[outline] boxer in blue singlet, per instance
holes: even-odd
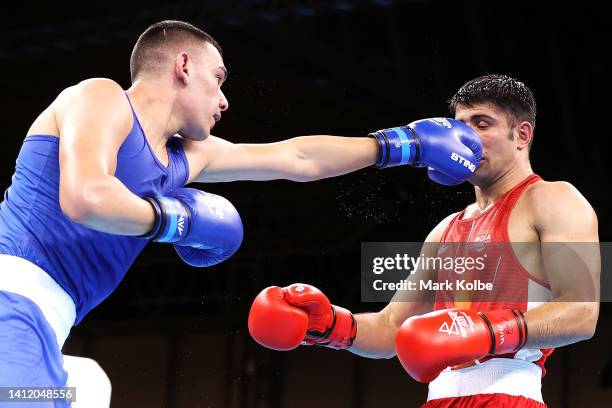
[[[89,79],[65,90],[34,120],[21,147],[11,185],[0,208],[0,387],[66,386],[67,376],[60,352],[72,326],[112,293],[148,241],[173,243],[180,258],[192,266],[209,266],[229,258],[238,248],[242,239],[242,225],[237,211],[225,198],[184,187],[187,183],[279,179],[307,181],[336,176],[369,166],[384,167],[406,164],[429,168],[429,178],[443,184],[457,184],[470,178],[480,161],[480,143],[477,135],[463,124],[444,119],[418,121],[407,126],[379,131],[368,137],[307,136],[269,144],[234,144],[209,134],[229,104],[220,87],[227,76],[219,45],[211,36],[186,22],[164,21],[150,26],[137,40],[130,62],[132,85],[126,92],[111,79]],[[50,403],[46,406],[67,406],[63,402]]]

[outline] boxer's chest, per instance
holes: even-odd
[[[472,232],[470,241],[501,241],[500,237],[504,235],[503,231],[495,229],[507,228],[508,239],[517,258],[520,263],[531,275],[540,280],[548,283],[543,266],[540,242],[540,238],[533,221],[533,212],[529,204],[528,200],[523,200],[521,196],[510,211],[510,215],[508,219],[507,227],[496,225],[484,225],[480,228],[476,227]],[[476,219],[482,215],[486,215],[487,211],[496,210],[491,208],[479,209],[473,205],[467,208],[463,218],[468,219],[472,218]]]

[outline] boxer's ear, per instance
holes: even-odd
[[[531,143],[533,136],[533,125],[529,122],[523,121],[517,124],[516,130],[517,134],[516,140],[517,146],[517,150],[521,150],[528,149]]]
[[[187,85],[189,81],[191,73],[191,60],[189,55],[184,51],[180,51],[182,52],[178,53],[174,60],[174,69],[176,77],[179,81],[185,85]]]

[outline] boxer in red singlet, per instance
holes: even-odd
[[[536,105],[532,92],[521,81],[502,75],[487,75],[465,83],[449,102],[455,118],[475,129],[483,142],[483,159],[471,182],[475,189],[475,202],[460,212],[448,216],[430,232],[423,247],[423,256],[436,257],[452,246],[489,245],[497,247],[496,257],[490,259],[482,275],[495,283],[494,289],[485,294],[437,291],[434,296],[424,291],[399,292],[381,312],[353,315],[346,309],[332,305],[324,294],[310,285],[295,284],[285,288],[273,287],[265,289],[255,300],[249,318],[249,329],[256,341],[269,348],[287,350],[302,344],[316,344],[350,351],[369,358],[390,358],[397,355],[407,372],[418,381],[429,382],[429,395],[424,407],[545,407],[541,392],[541,377],[545,374],[544,363],[554,348],[591,338],[595,330],[599,309],[599,260],[597,216],[587,201],[570,183],[543,181],[531,168],[529,153],[535,126]],[[413,281],[448,278],[448,271],[420,269],[407,279]]]

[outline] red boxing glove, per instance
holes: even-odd
[[[467,309],[446,309],[407,319],[400,328],[396,336],[396,353],[405,370],[416,380],[422,382],[430,382],[436,378],[443,369],[477,360],[489,355],[499,355],[515,352],[521,349],[527,342],[527,323],[521,311],[508,309],[483,312]]]
[[[350,347],[356,335],[356,322],[351,312],[345,309],[331,304],[326,296],[318,289],[313,286],[305,284],[294,284],[284,288],[276,287],[269,287],[263,290],[255,299],[251,307],[248,322],[249,331],[254,340],[265,347],[281,351],[291,350],[302,344],[309,345],[316,344],[338,349],[345,349]]]

